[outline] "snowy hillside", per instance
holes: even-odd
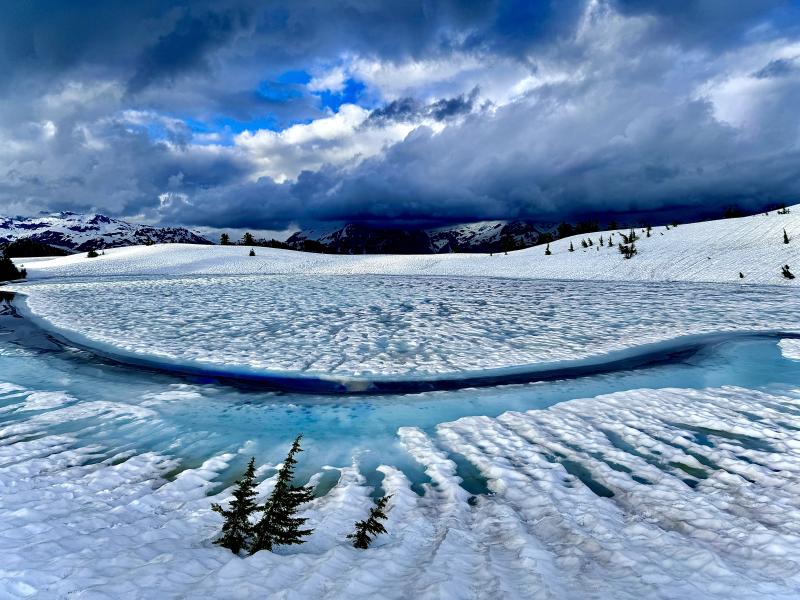
[[[0,218],[0,244],[21,239],[29,239],[66,250],[85,251],[92,249],[108,248],[148,243],[173,243],[210,244],[205,238],[184,228],[162,227],[135,224],[98,214],[84,215],[67,212],[26,219]]]
[[[86,259],[83,255],[22,261],[28,269],[29,278],[86,276],[99,277],[150,274],[176,275],[191,274],[379,274],[478,276],[544,279],[628,281],[683,281],[728,282],[791,285],[800,284],[800,206],[795,206],[788,215],[771,214],[655,228],[649,238],[639,229],[636,256],[626,261],[617,248],[627,230],[607,231],[561,239],[550,244],[551,255],[546,256],[544,245],[507,253],[479,254],[334,256],[264,248],[257,248],[257,257],[248,257],[246,248],[236,247],[174,245],[115,249],[96,259]],[[782,276],[781,267],[788,264],[798,278],[790,281]],[[605,243],[612,238],[614,247],[598,245],[601,235]],[[590,238],[594,245],[583,249],[581,242]],[[784,228],[790,239],[789,245],[783,243]]]

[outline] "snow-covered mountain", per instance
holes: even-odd
[[[0,245],[20,239],[29,239],[62,249],[80,252],[92,249],[110,248],[151,243],[172,243],[211,244],[207,239],[187,229],[178,227],[158,227],[136,224],[98,214],[85,215],[67,212],[53,214],[24,219],[0,218]]]
[[[542,234],[553,232],[554,226],[522,221],[485,221],[473,223],[425,230],[413,229],[390,229],[351,223],[340,227],[303,230],[292,235],[286,242],[292,248],[300,250],[319,250],[339,254],[435,254],[455,252],[489,252],[528,247],[540,242]]]

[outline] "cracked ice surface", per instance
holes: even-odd
[[[160,416],[153,410],[110,401],[87,401],[54,392],[43,405],[41,391],[0,384],[0,549],[0,589],[5,597],[65,597],[71,594],[89,598],[253,598],[631,598],[795,598],[800,585],[800,388],[756,391],[741,388],[637,390],[566,402],[544,410],[503,414],[497,418],[469,417],[441,425],[431,434],[416,428],[400,428],[399,441],[431,477],[421,497],[411,491],[407,476],[391,466],[382,466],[384,491],[392,496],[386,534],[368,551],[354,550],[343,537],[369,509],[368,487],[357,463],[342,467],[336,487],[307,505],[305,513],[315,531],[306,545],[240,558],[210,543],[221,523],[209,503],[227,499],[221,475],[234,458],[233,452],[208,456],[190,468],[179,468],[175,458],[154,452],[127,451],[109,456],[101,443],[83,444],[81,428],[110,429],[136,424],[155,425]],[[483,473],[493,494],[471,499],[461,486],[452,452],[465,457]],[[262,497],[270,492],[274,479],[268,478],[258,487]],[[67,433],[52,430],[73,424]]]
[[[800,314],[800,296],[791,288],[680,283],[647,283],[571,282],[472,278],[360,276],[249,276],[227,277],[160,278],[32,284],[24,287],[30,312],[65,332],[79,335],[84,342],[139,357],[199,366],[315,375],[411,377],[497,369],[583,358],[686,335],[725,331],[798,330],[795,315]]]

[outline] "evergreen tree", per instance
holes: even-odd
[[[94,258],[99,256],[97,252],[93,249],[91,250],[89,250],[87,254],[87,258]]]
[[[590,247],[593,246],[593,242],[591,238],[588,239],[588,244]]]
[[[785,229],[783,231],[783,242],[784,244],[788,244],[789,242],[789,238]]]
[[[224,245],[225,246],[230,245],[230,238],[228,234],[223,232],[220,236],[220,245]]]
[[[570,241],[569,252],[574,252],[574,249],[572,241],[571,243]]]
[[[599,240],[599,244],[601,247],[604,246],[604,239],[602,235],[601,235]]]
[[[625,259],[629,259],[633,257],[637,252],[634,241],[626,245],[622,244],[619,245],[619,250]]]
[[[295,455],[302,451],[300,445],[302,435],[298,435],[293,444],[279,472],[274,490],[264,505],[258,508],[263,514],[254,528],[254,540],[250,548],[250,555],[262,550],[272,550],[275,545],[289,545],[305,543],[302,538],[312,533],[313,529],[300,529],[308,519],[295,516],[300,506],[313,498],[313,489],[308,486],[293,487],[292,483],[296,462]]]
[[[386,511],[386,506],[391,496],[383,496],[376,501],[375,505],[370,511],[367,521],[362,520],[355,523],[355,531],[347,536],[347,538],[353,540],[353,547],[361,549],[367,549],[375,536],[382,533],[386,533],[386,529],[380,521],[387,519]]]
[[[740,279],[744,279],[745,276],[744,275],[742,272],[739,272],[739,277]]]
[[[581,244],[583,248],[587,248],[588,246],[588,245],[586,241],[587,240],[583,240],[582,239]]]
[[[247,468],[241,479],[236,482],[237,488],[233,493],[234,499],[227,510],[223,509],[220,505],[215,503],[211,505],[212,510],[222,515],[225,519],[220,537],[214,543],[229,549],[235,554],[247,548],[253,533],[253,527],[249,520],[250,516],[257,508],[255,501],[256,494],[255,467],[255,459],[251,458]]]
[[[789,265],[787,264],[782,267],[782,274],[784,278],[789,279],[795,279],[795,274],[791,273]]]
[[[545,254],[546,255],[551,255],[552,253],[549,247],[549,242],[546,247]]]
[[[255,245],[255,240],[251,233],[250,232],[246,232],[243,237],[243,243],[244,245],[248,245],[250,246]]]
[[[251,248],[249,252],[249,256],[253,257],[256,256],[255,250]]]
[[[501,240],[501,247],[505,255],[507,255],[509,251],[512,251],[516,249],[516,241],[512,236],[508,235],[504,235]]]
[[[12,259],[4,255],[0,260],[0,281],[6,281],[26,278],[27,274],[26,270],[23,268],[17,268]]]

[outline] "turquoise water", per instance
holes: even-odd
[[[78,437],[82,444],[98,444],[102,449],[93,460],[103,460],[125,451],[153,451],[180,459],[182,468],[196,466],[216,453],[243,451],[219,483],[223,484],[235,477],[250,454],[260,463],[278,463],[295,434],[304,433],[305,440],[299,476],[306,479],[325,465],[346,466],[356,457],[369,482],[377,485],[381,478],[374,468],[383,463],[400,467],[417,485],[427,478],[397,442],[397,428],[410,425],[431,431],[437,424],[472,415],[496,416],[504,411],[542,409],[562,401],[639,388],[681,387],[697,388],[733,385],[762,390],[800,382],[800,362],[784,359],[777,346],[778,338],[762,337],[710,343],[669,362],[599,374],[536,383],[408,394],[333,396],[245,389],[106,362],[90,353],[58,344],[29,322],[6,311],[0,318],[0,381],[39,391],[63,391],[76,399],[71,405],[104,400],[148,409],[144,416],[108,418],[95,417],[41,425],[38,435],[65,433]],[[480,479],[465,462],[454,456],[469,492],[482,492]],[[0,412],[0,426],[31,418],[32,411]],[[166,392],[181,392],[185,396],[172,400],[157,397]],[[13,400],[2,400],[0,407],[11,404]]]

